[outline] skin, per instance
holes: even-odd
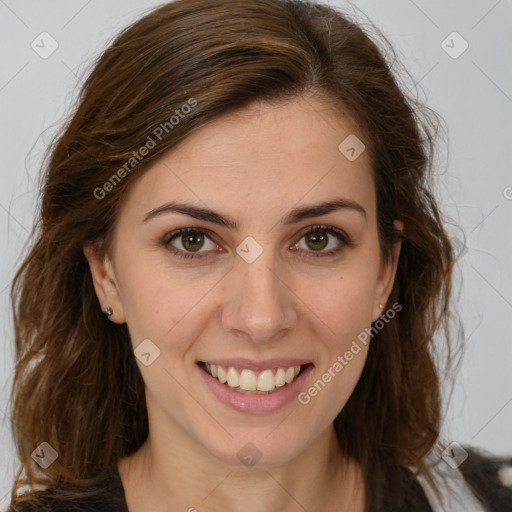
[[[196,362],[231,356],[258,360],[276,357],[304,357],[315,365],[302,390],[309,388],[351,345],[358,335],[383,313],[394,280],[401,242],[397,242],[388,261],[380,259],[377,229],[375,188],[367,152],[350,162],[337,147],[351,133],[365,140],[358,126],[347,116],[334,115],[334,110],[313,98],[298,98],[280,105],[254,104],[240,112],[227,114],[202,127],[156,161],[131,187],[121,209],[110,254],[101,259],[89,245],[85,249],[100,305],[113,308],[112,322],[127,323],[134,348],[148,338],[160,349],[160,354],[149,367],[136,360],[145,382],[150,434],[147,442],[134,454],[119,461],[119,469],[130,512],[167,510],[171,502],[176,510],[313,511],[330,509],[364,511],[364,489],[359,465],[340,454],[332,424],[353,391],[365,363],[368,346],[361,345],[362,350],[305,406],[295,399],[277,411],[259,414],[239,412],[218,401],[203,381]],[[240,224],[239,231],[177,213],[165,213],[143,223],[145,214],[170,201],[186,202],[231,216]],[[160,242],[167,234],[184,227],[209,229],[214,235],[193,247],[209,255],[202,259],[180,259]],[[293,208],[325,202],[341,196],[361,204],[367,216],[347,208],[285,226],[280,220]],[[356,245],[344,247],[332,233],[324,245],[310,240],[302,232],[319,224],[331,225],[347,233]],[[264,249],[252,264],[243,260],[235,250],[250,235]],[[257,447],[262,457],[255,466],[244,466],[236,455],[249,441]],[[171,245],[187,253],[186,237],[176,236]],[[337,255],[314,257],[337,247],[342,249]]]

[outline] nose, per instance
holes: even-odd
[[[248,339],[253,343],[262,345],[274,342],[286,332],[291,330],[298,322],[297,306],[298,300],[287,282],[283,271],[279,272],[272,260],[271,250],[266,250],[254,262],[248,263],[241,258],[237,258],[230,273],[222,312],[222,321],[224,329],[232,335]]]

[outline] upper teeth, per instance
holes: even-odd
[[[267,369],[257,374],[251,370],[244,369],[239,373],[234,367],[230,367],[226,370],[223,366],[213,364],[205,363],[205,369],[222,383],[226,383],[230,388],[238,388],[245,391],[260,391],[265,392],[272,391],[277,387],[281,387],[292,382],[300,371],[301,366],[291,366],[287,368],[278,368],[276,372],[271,369]]]

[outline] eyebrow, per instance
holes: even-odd
[[[229,216],[219,213],[207,208],[200,207],[185,203],[169,202],[148,212],[144,217],[142,221],[144,223],[160,215],[173,212],[183,214],[199,220],[205,221],[223,226],[233,230],[239,231],[239,226],[236,220]],[[304,219],[322,216],[338,210],[350,210],[360,213],[367,222],[366,210],[358,203],[352,200],[345,198],[337,198],[332,200],[314,205],[309,205],[296,208],[290,211],[282,221],[283,225],[290,225],[299,222]]]

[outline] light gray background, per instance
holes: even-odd
[[[512,2],[508,0],[457,1],[395,0],[389,1],[366,0],[354,3],[391,39],[405,65],[421,88],[420,97],[443,116],[449,129],[450,143],[447,158],[442,161],[437,187],[443,211],[463,230],[451,229],[460,246],[466,240],[457,271],[461,288],[458,306],[466,331],[467,347],[446,417],[448,439],[481,447],[497,454],[512,455],[512,346],[510,333],[512,326],[512,228],[512,183],[511,162],[512,132],[511,37]],[[0,243],[0,312],[2,327],[0,362],[0,507],[6,507],[15,466],[15,456],[6,413],[13,368],[13,344],[9,296],[9,285],[32,223],[36,199],[36,183],[43,152],[52,134],[67,112],[81,82],[81,74],[114,34],[159,2],[139,0],[0,0],[0,42],[2,50],[0,77],[1,132]],[[43,31],[49,32],[58,43],[58,48],[48,59],[42,59],[31,47],[31,42]],[[470,45],[456,60],[446,53],[440,43],[456,30]],[[447,39],[454,51],[461,48],[460,41]],[[330,1],[331,5],[353,9],[349,3]]]

